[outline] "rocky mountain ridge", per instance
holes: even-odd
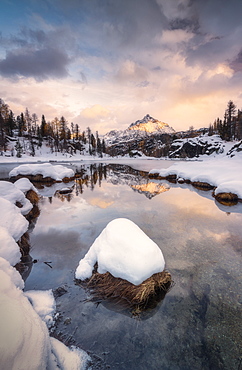
[[[106,147],[106,153],[112,156],[120,155],[124,155],[133,151],[139,151],[148,156],[153,156],[158,157],[168,155],[162,149],[164,143],[171,140],[171,137],[175,134],[175,130],[166,123],[160,121],[154,118],[147,114],[143,119],[135,121],[136,122],[130,124],[128,128],[124,130],[113,130],[104,135],[104,139]]]
[[[138,120],[130,125],[128,129],[129,130],[135,130],[148,133],[149,134],[161,134],[166,133],[170,134],[175,133],[175,130],[172,128],[166,123],[160,121],[152,117],[148,114],[141,120]]]
[[[104,139],[107,146],[108,146],[123,142],[129,142],[133,140],[138,140],[146,138],[150,136],[166,134],[174,134],[175,130],[166,123],[160,121],[154,118],[147,114],[144,118],[135,122],[130,124],[128,128],[124,130],[113,130],[104,135]]]
[[[112,156],[123,156],[128,154],[131,156],[140,156],[144,155],[152,157],[185,158],[192,158],[199,157],[203,155],[220,154],[234,155],[234,151],[241,151],[241,143],[237,144],[233,149],[231,144],[230,147],[231,151],[230,152],[227,143],[218,135],[209,135],[208,129],[190,130],[182,132],[176,132],[168,125],[154,118],[147,114],[144,118],[133,123],[125,130],[121,131],[114,130],[105,135],[106,153]]]

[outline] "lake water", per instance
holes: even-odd
[[[44,196],[39,203],[41,212],[31,233],[31,256],[36,260],[26,281],[26,289],[53,289],[56,295],[57,309],[60,314],[53,335],[61,339],[68,345],[73,344],[79,346],[90,354],[94,361],[93,369],[135,370],[159,369],[164,370],[213,369],[242,370],[242,213],[241,204],[233,207],[222,206],[215,202],[211,192],[199,191],[189,185],[180,185],[149,180],[145,173],[138,171],[170,165],[166,160],[153,163],[140,161],[138,166],[108,165],[88,165],[78,164],[72,165],[82,176],[74,183],[66,185],[72,187],[72,193],[68,195],[59,194],[56,187],[51,187],[40,190]],[[175,284],[162,301],[154,308],[137,317],[133,317],[128,310],[122,310],[119,306],[90,302],[88,292],[74,283],[74,272],[80,260],[109,221],[119,217],[125,217],[131,219],[153,240],[158,244],[164,254],[167,269],[171,274]]]

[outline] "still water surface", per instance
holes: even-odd
[[[225,207],[216,204],[210,192],[199,191],[188,185],[176,185],[165,182],[150,181],[144,173],[121,165],[95,166],[74,165],[82,176],[76,183],[72,183],[73,191],[68,195],[60,195],[53,187],[40,190],[45,195],[40,202],[41,212],[31,233],[31,255],[36,261],[26,281],[26,289],[53,289],[56,293],[57,310],[60,314],[54,334],[68,344],[75,344],[88,352],[94,360],[93,369],[136,370],[159,369],[163,370],[214,369],[242,370],[242,278],[241,274],[242,260],[242,219],[241,206]],[[147,235],[160,246],[166,261],[166,267],[171,274],[175,284],[163,301],[140,317],[133,317],[126,311],[120,311],[119,307],[106,305],[105,302],[99,304],[88,301],[88,293],[82,288],[74,283],[74,273],[79,261],[109,221],[118,217],[127,217],[137,224]],[[170,165],[161,161],[158,167]]]

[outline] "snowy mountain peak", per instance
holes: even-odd
[[[121,146],[125,147],[124,151],[131,150],[134,143],[140,141],[144,140],[148,140],[149,138],[157,135],[158,136],[165,134],[174,134],[175,131],[169,125],[154,118],[147,114],[144,118],[133,123],[125,130],[113,130],[107,133],[104,137],[106,147],[115,147],[117,148]]]
[[[138,120],[130,125],[128,129],[129,130],[136,130],[143,131],[149,133],[158,133],[156,132],[165,133],[173,133],[175,132],[169,125],[154,118],[147,114],[142,120]]]
[[[129,127],[135,126],[135,125],[144,123],[148,123],[149,121],[152,122],[156,122],[159,120],[155,119],[148,114],[147,115],[146,114],[142,120],[138,120],[130,125]]]

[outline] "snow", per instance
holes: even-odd
[[[208,159],[202,162],[194,161],[188,161],[176,163],[170,167],[166,169],[154,169],[150,171],[150,175],[156,173],[163,177],[174,174],[179,178],[187,179],[193,182],[197,181],[202,182],[206,182],[211,185],[216,187],[215,194],[223,192],[229,192],[237,194],[239,198],[242,198],[242,157],[240,153],[235,156],[231,158],[226,156]]]
[[[10,177],[14,177],[20,175],[41,175],[44,177],[50,177],[56,181],[62,181],[63,178],[66,177],[70,178],[74,176],[74,171],[62,165],[53,165],[49,163],[42,163],[38,164],[23,164],[16,167],[12,170],[10,171],[9,176]]]
[[[21,209],[12,204],[10,201],[0,197],[0,210],[1,208],[0,217],[0,226],[4,227],[14,239],[16,241],[18,241],[25,232],[27,231],[28,227],[28,221],[23,217],[21,213]]]
[[[130,220],[122,218],[112,220],[96,239],[83,259],[79,263],[75,275],[76,279],[84,280],[91,277],[94,265],[98,262],[98,272],[102,274],[108,271],[115,277],[124,279],[135,285],[139,285],[145,280],[154,274],[164,270],[165,263],[163,255],[158,245],[154,242],[134,223]]]
[[[5,199],[9,200],[12,204],[16,204],[16,202],[19,202],[22,206],[20,209],[21,213],[24,215],[28,214],[32,208],[32,205],[28,199],[27,200],[24,194],[16,185],[11,183],[7,181],[0,181],[0,196]]]
[[[0,325],[1,329],[0,344],[0,361],[2,369],[23,369],[27,370],[38,369],[45,369],[50,351],[50,343],[48,331],[45,324],[34,310],[28,300],[23,294],[22,290],[17,287],[12,279],[13,269],[6,260],[0,259],[2,268],[0,271],[0,278],[1,282],[0,289]]]
[[[138,130],[153,134],[156,133],[171,133],[169,134],[175,133],[175,130],[171,128],[168,124],[155,119],[148,114],[141,120],[139,120],[131,124],[128,129],[131,130]]]
[[[4,181],[0,181],[0,234],[1,238],[0,253],[0,325],[1,329],[0,342],[0,364],[3,369],[74,369],[84,369],[90,357],[83,351],[75,347],[68,348],[62,343],[55,339],[50,337],[46,324],[51,326],[53,322],[55,313],[55,304],[52,291],[35,291],[23,292],[24,283],[20,275],[13,267],[20,259],[19,245],[16,243],[28,229],[28,223],[22,214],[26,214],[29,204],[23,194],[34,187],[28,179],[20,179],[13,184]],[[86,255],[80,262],[76,270],[76,278],[83,279],[91,276],[94,265],[97,261],[100,274],[108,271],[113,275],[127,280],[134,284],[139,284],[154,273],[164,270],[165,263],[162,253],[158,246],[133,223],[125,218],[111,221],[95,241]],[[151,170],[166,176],[173,173],[179,178],[189,179],[195,181],[207,182],[216,187],[215,193],[228,192],[236,193],[242,200],[242,152],[232,153],[233,159],[225,155],[234,144],[223,142],[221,146],[223,153],[199,157],[204,161],[181,161],[171,166],[167,169]],[[23,155],[21,159],[5,157],[0,158],[2,163],[22,163],[27,160],[33,162],[40,161],[45,162],[54,158],[60,161],[78,161],[83,160],[93,162],[100,161],[104,163],[132,163],[133,167],[150,170],[155,162],[150,159],[139,158],[135,160],[127,158],[99,158],[77,155],[72,157],[68,155],[51,154],[43,145],[41,150],[35,158]],[[65,176],[72,177],[74,172],[61,165],[54,166],[49,163],[23,164],[26,171],[33,175],[35,170],[43,170],[43,176],[51,176],[60,181]],[[16,201],[24,205],[21,209],[15,206]],[[167,160],[165,165],[171,165]],[[211,142],[216,139],[211,138]],[[156,163],[160,162],[157,158]]]
[[[242,198],[242,180],[240,181],[226,181],[220,184],[215,190],[215,195],[219,194],[220,193],[230,193],[237,194],[237,195],[241,200]]]
[[[21,178],[14,182],[15,187],[16,187],[20,190],[25,194],[30,190],[32,190],[38,193],[38,191],[35,186],[31,183],[29,179],[25,178]]]
[[[23,234],[27,231],[29,223],[28,222],[23,215],[27,214],[32,208],[32,204],[26,199],[22,191],[18,189],[15,185],[9,182],[4,181],[0,181],[0,207],[1,211],[0,216],[0,234],[1,238],[0,251],[0,256],[7,260],[13,266],[20,261],[21,255],[19,245],[15,242],[19,241]],[[23,207],[19,208],[14,204],[19,201]]]
[[[20,261],[21,256],[20,249],[18,245],[13,238],[9,233],[7,229],[1,226],[0,227],[1,242],[0,247],[0,256],[9,261],[9,263],[13,266]]]
[[[54,316],[56,309],[56,305],[52,290],[43,291],[37,290],[29,290],[31,291],[26,291],[24,294],[29,300],[35,310],[48,327],[51,327],[54,323]]]
[[[18,185],[5,181],[0,181],[0,207],[1,211],[0,216],[0,234],[1,238],[0,251],[0,257],[2,257],[9,261],[13,266],[20,261],[21,255],[19,246],[16,242],[20,240],[21,236],[27,231],[29,223],[28,222],[23,215],[27,215],[32,208],[32,204],[25,197],[24,193],[19,189]],[[22,208],[15,206],[16,202],[19,202],[22,206]]]
[[[17,243],[16,243],[27,230],[29,223],[21,213],[27,213],[29,207],[28,203],[22,191],[27,191],[33,187],[28,179],[21,179],[14,184],[4,181],[0,181],[0,207],[1,211],[0,216],[0,234],[1,238],[0,251],[0,326],[1,330],[0,341],[0,359],[1,369],[24,370],[42,369],[55,370],[60,369],[67,370],[71,369],[76,370],[85,369],[90,358],[84,351],[76,347],[69,348],[54,338],[50,338],[47,327],[53,326],[56,306],[52,291],[31,291],[23,292],[24,282],[18,271],[13,266],[20,261],[21,256],[20,249]],[[22,203],[23,207],[19,208],[15,205],[16,201]]]
[[[85,369],[90,358],[84,351],[76,347],[71,347],[70,349],[56,339],[50,338],[48,330],[46,325],[35,310],[22,290],[24,284],[18,272],[4,259],[0,257],[0,325],[1,329],[0,342],[0,363],[2,369],[22,370],[55,370],[59,369],[66,370],[76,370]],[[49,292],[45,293],[36,293],[49,298],[45,299],[41,306],[41,311],[47,312],[49,308],[49,304],[52,299]],[[40,306],[35,304],[39,311]],[[32,301],[36,301],[36,296]],[[33,296],[30,291],[30,296]]]
[[[12,283],[17,287],[15,288],[23,289],[24,287],[24,282],[21,276],[18,271],[14,268],[12,268],[9,262],[4,259],[5,258],[0,257],[0,272],[7,275]],[[6,280],[2,279],[1,282],[4,283],[0,285],[0,289],[4,289],[4,284],[5,284],[5,289],[6,291],[7,283],[6,285]]]
[[[88,354],[84,351],[79,348],[72,346],[70,348],[66,347],[63,343],[54,338],[50,338],[52,347],[52,351],[56,359],[57,365],[58,363],[58,368],[60,368],[64,370],[85,370],[86,368],[87,363],[91,360]]]
[[[130,124],[128,128],[124,130],[113,130],[109,132],[104,135],[104,139],[107,146],[114,145],[122,143],[126,143],[135,139],[140,139],[146,137],[150,135],[171,134],[176,132],[168,124],[155,119],[148,114],[144,118],[135,122]]]

